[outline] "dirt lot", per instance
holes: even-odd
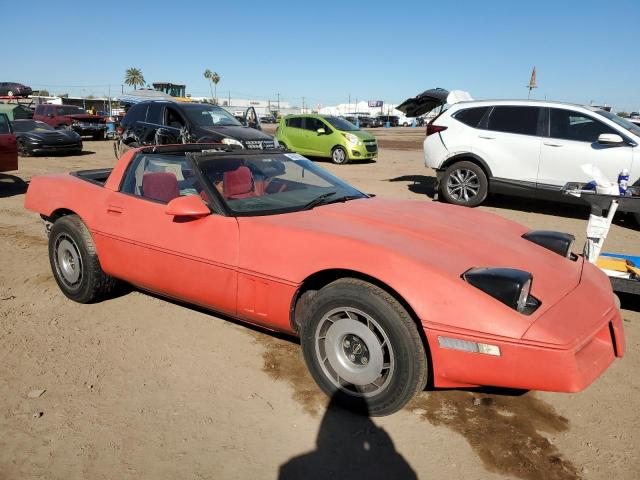
[[[46,238],[38,216],[22,208],[27,183],[32,175],[114,165],[110,142],[86,142],[83,156],[22,159],[17,175],[0,175],[0,479],[90,479],[400,478],[634,479],[640,477],[640,376],[640,302],[622,298],[628,353],[587,390],[579,394],[525,393],[484,390],[423,392],[408,408],[390,417],[369,420],[340,411],[327,401],[307,375],[295,340],[277,337],[210,314],[135,291],[96,305],[78,305],[66,299],[57,288],[49,269]],[[397,198],[429,198],[433,193],[433,172],[422,166],[421,129],[379,130],[382,149],[379,162],[342,166],[322,164],[366,192]],[[555,229],[574,233],[582,245],[587,215],[585,210],[495,197],[484,208],[533,228]],[[608,250],[639,253],[640,232],[622,219],[611,230]],[[30,399],[30,391],[46,390],[40,397]]]

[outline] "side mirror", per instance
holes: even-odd
[[[322,135],[326,133],[325,129],[323,128],[318,128],[317,131],[318,135]]]
[[[597,140],[598,143],[601,144],[605,145],[620,144],[624,142],[623,138],[619,135],[615,134],[610,134],[606,133],[600,135]]]
[[[211,211],[207,205],[203,201],[199,195],[188,195],[175,198],[168,203],[165,209],[165,214],[177,217],[183,217],[195,219],[204,217],[210,215]]]

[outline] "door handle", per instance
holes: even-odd
[[[495,139],[495,137],[482,135],[479,135],[479,138],[486,139]]]
[[[564,145],[555,143],[548,142],[544,142],[543,141],[544,145],[554,147],[561,147]]]
[[[120,214],[123,212],[123,208],[119,206],[110,204],[109,206],[108,204],[107,211],[109,213]]]

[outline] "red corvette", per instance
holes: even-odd
[[[125,154],[113,170],[95,170],[36,177],[30,183],[24,206],[42,215],[49,231],[49,257],[55,279],[66,296],[78,302],[94,302],[108,295],[120,280],[170,298],[199,305],[266,328],[300,335],[306,365],[321,388],[346,403],[365,398],[372,415],[386,415],[399,409],[428,383],[436,387],[463,387],[483,385],[568,392],[583,390],[624,352],[624,332],[607,276],[572,251],[573,236],[556,232],[534,231],[490,213],[437,203],[380,199],[365,195],[298,154],[276,151],[223,150],[219,145],[182,145],[137,149]]]

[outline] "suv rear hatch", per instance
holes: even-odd
[[[447,91],[441,88],[436,88],[425,91],[414,97],[407,99],[395,108],[402,112],[408,117],[417,117],[425,114],[440,106],[448,104],[449,105],[463,101],[468,101],[473,99],[468,92],[460,90]]]

